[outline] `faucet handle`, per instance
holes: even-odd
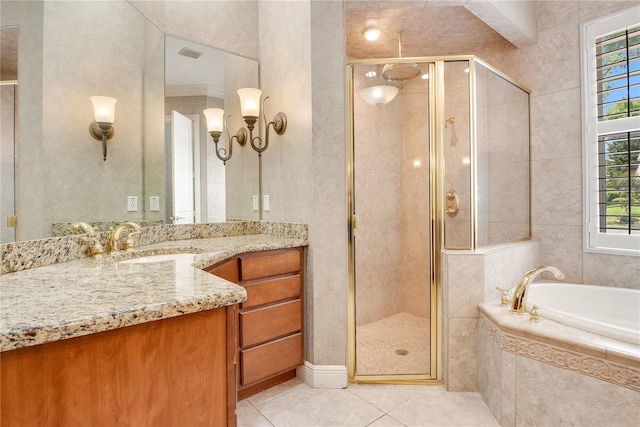
[[[86,237],[81,239],[84,242],[88,242],[92,257],[93,256],[98,256],[103,254],[104,253],[104,249],[102,245],[99,240],[95,237]]]
[[[496,287],[497,290],[501,291],[502,295],[501,296],[501,305],[504,306],[509,306],[511,302],[511,298],[509,297],[508,290],[500,288],[501,287]]]
[[[530,312],[530,321],[535,322],[539,322],[541,317],[540,315],[539,308],[538,306],[534,304]]]
[[[129,233],[126,240],[124,244],[124,249],[126,250],[130,250],[134,248],[133,236],[137,236],[141,234],[141,231],[136,231]]]

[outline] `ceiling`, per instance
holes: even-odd
[[[457,4],[465,3],[464,1],[434,2],[425,1],[413,2],[387,1],[383,2],[373,1],[346,1],[347,57],[354,59],[377,58],[389,58],[398,57],[398,29],[403,27],[402,40],[402,57],[471,54],[477,54],[483,47],[510,44],[499,34],[465,8]],[[378,41],[370,42],[363,37],[363,30],[368,26],[376,26],[383,31]]]
[[[166,96],[184,96],[205,95],[222,98],[224,97],[224,64],[225,56],[224,52],[196,43],[169,36],[165,37],[165,74]],[[202,54],[196,59],[178,54],[183,47]]]

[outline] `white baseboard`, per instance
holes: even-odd
[[[335,365],[314,365],[305,360],[304,365],[297,368],[297,377],[303,380],[308,385],[314,388],[333,389],[346,388],[348,380],[347,370],[345,366]]]

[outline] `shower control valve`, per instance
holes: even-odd
[[[459,210],[459,203],[458,196],[455,190],[449,190],[446,194],[446,204],[445,211],[448,216],[454,217],[458,214]]]

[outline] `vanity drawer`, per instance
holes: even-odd
[[[287,337],[240,352],[241,374],[241,385],[247,385],[293,368],[303,363],[303,352],[302,333],[297,334]]]
[[[301,299],[291,301],[240,313],[240,347],[243,348],[262,343],[266,341],[302,330],[302,310]]]
[[[295,275],[281,278],[266,280],[248,284],[244,284],[247,294],[247,300],[240,305],[243,309],[290,299],[299,298],[301,294],[301,279],[300,275]]]
[[[300,271],[301,267],[301,255],[298,249],[271,252],[269,255],[240,256],[240,277],[242,281],[251,280],[290,273],[296,273]]]

